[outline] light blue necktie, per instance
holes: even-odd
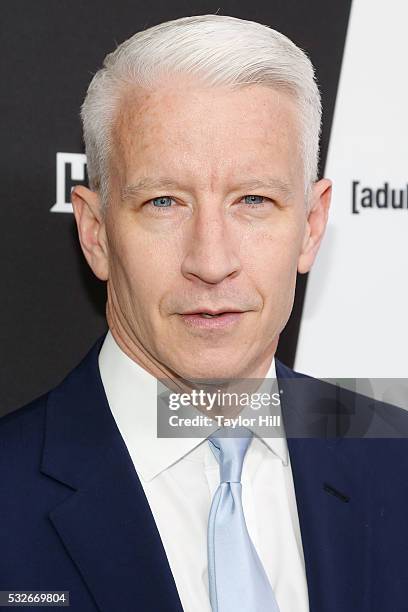
[[[208,567],[210,599],[213,612],[280,612],[275,597],[261,561],[250,538],[243,513],[241,476],[244,457],[251,441],[252,432],[243,427],[230,431],[223,427],[208,438],[209,445],[220,465],[220,484],[214,495],[209,515],[208,532]],[[244,437],[231,437],[238,435]]]

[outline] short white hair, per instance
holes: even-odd
[[[94,76],[88,88],[81,112],[90,188],[99,192],[103,209],[107,207],[109,195],[108,165],[112,148],[112,128],[124,88],[130,85],[151,90],[163,76],[192,75],[204,80],[209,86],[228,86],[232,88],[258,84],[285,91],[291,95],[297,103],[301,130],[300,145],[304,166],[305,194],[307,198],[310,186],[317,178],[321,124],[321,100],[313,66],[306,53],[280,32],[259,23],[228,16],[212,14],[186,17],[165,22],[136,33],[106,56],[102,67]]]

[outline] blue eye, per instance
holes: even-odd
[[[246,195],[244,198],[246,203],[249,204],[262,204],[264,199],[265,199],[264,196],[250,195]]]
[[[163,196],[152,199],[151,201],[155,207],[168,207],[171,205],[172,199],[171,197],[167,196]]]

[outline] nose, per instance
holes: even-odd
[[[186,240],[185,256],[182,261],[182,272],[185,277],[191,280],[198,279],[207,284],[217,284],[229,277],[233,278],[238,275],[241,267],[238,255],[239,241],[234,233],[227,216],[222,209],[203,202],[200,210],[191,221]]]

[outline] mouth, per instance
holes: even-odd
[[[208,308],[193,311],[189,311],[180,314],[185,315],[198,315],[207,318],[217,317],[228,314],[242,313],[243,311],[239,309],[229,308],[230,307],[226,307],[215,310]]]
[[[228,314],[236,313],[238,311],[225,311],[214,314],[210,313],[207,312],[193,313],[190,314],[197,315],[198,315],[204,318],[218,318]]]
[[[209,330],[213,329],[220,330],[228,328],[239,322],[245,314],[245,311],[221,310],[223,311],[213,312],[205,311],[201,312],[197,311],[188,313],[183,313],[180,315],[183,322],[191,328],[199,328]]]

